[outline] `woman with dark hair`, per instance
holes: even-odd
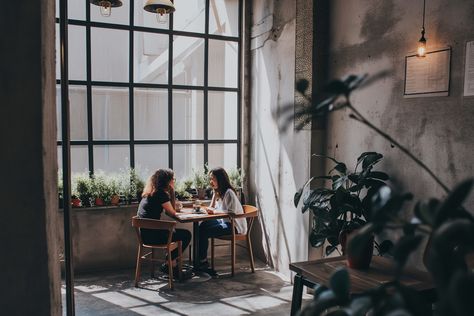
[[[158,169],[147,181],[142,195],[142,199],[139,205],[137,215],[141,218],[160,219],[163,211],[167,214],[172,217],[176,215],[176,209],[180,207],[180,202],[175,200],[174,184],[175,180],[173,171],[169,169]],[[168,230],[159,230],[141,229],[141,235],[144,243],[155,244],[163,244],[167,243],[168,235]],[[191,239],[191,234],[188,230],[176,228],[172,236],[172,241],[182,241],[182,251],[188,246]],[[171,254],[172,257],[173,271],[177,273],[176,259],[178,255],[178,250],[174,249]],[[162,267],[163,272],[167,272],[169,268],[165,263]]]
[[[231,184],[227,172],[222,168],[216,168],[209,171],[210,181],[210,185],[214,192],[210,205],[208,209],[208,214],[226,212],[224,213],[243,214],[243,209],[234,189]],[[230,220],[217,219],[219,220],[213,220],[205,221],[200,224],[199,239],[199,247],[200,269],[208,269],[209,265],[207,260],[208,242],[208,238],[232,234]],[[247,223],[244,217],[239,219],[235,219],[235,228],[237,233],[244,234],[247,232]]]

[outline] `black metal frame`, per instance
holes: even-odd
[[[87,140],[74,140],[70,141],[71,146],[88,145],[88,158],[89,172],[94,174],[94,145],[130,145],[130,167],[135,168],[135,145],[152,144],[168,144],[169,168],[173,168],[173,144],[204,144],[204,164],[208,163],[209,158],[208,149],[210,144],[237,144],[237,167],[241,167],[241,139],[242,129],[241,125],[242,97],[242,68],[243,0],[239,0],[239,16],[238,25],[239,33],[237,37],[208,34],[209,30],[210,0],[206,0],[205,27],[204,33],[198,33],[173,30],[173,14],[170,14],[169,29],[158,29],[134,25],[134,1],[130,1],[129,25],[98,22],[91,21],[90,6],[89,2],[85,2],[86,6],[86,21],[68,19],[68,25],[84,26],[86,30],[86,80],[69,80],[69,86],[86,86],[87,99],[87,124],[88,136]],[[129,31],[129,75],[128,82],[115,82],[93,81],[91,77],[91,27]],[[92,88],[100,86],[129,88],[129,140],[93,140],[92,114]],[[134,133],[134,88],[155,88],[168,90],[168,140],[136,140]],[[135,31],[151,33],[165,34],[169,36],[168,84],[134,83],[134,35]],[[173,100],[172,95],[174,90],[196,90],[203,91],[204,99],[204,132],[203,139],[193,140],[174,140],[172,131]],[[204,82],[202,86],[172,85],[173,73],[173,37],[176,35],[191,37],[204,39]],[[210,91],[237,92],[237,110],[238,114],[237,139],[208,139],[208,95]],[[235,42],[238,46],[238,83],[237,88],[213,87],[208,86],[209,44],[210,39]],[[64,142],[58,140],[57,145],[61,146]],[[57,84],[61,84],[61,80],[57,79]],[[59,18],[55,21],[59,24]]]

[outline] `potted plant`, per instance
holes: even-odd
[[[296,85],[307,105],[296,114],[301,120],[299,127],[331,111],[346,109],[350,112],[349,117],[365,125],[397,147],[429,175],[447,194],[445,200],[431,199],[427,202],[417,202],[414,212],[415,217],[407,220],[407,215],[399,215],[404,202],[411,198],[411,194],[394,195],[389,187],[383,186],[371,197],[369,207],[371,220],[355,233],[347,246],[348,251],[359,252],[366,240],[373,234],[395,229],[402,230],[403,234],[397,241],[393,250],[393,258],[395,270],[394,279],[355,297],[347,295],[350,284],[349,274],[342,268],[331,277],[329,288],[321,287],[315,291],[315,298],[299,315],[329,315],[352,315],[433,315],[433,310],[430,304],[426,305],[413,289],[404,286],[398,281],[409,256],[419,249],[424,235],[429,235],[429,240],[423,256],[423,260],[436,287],[437,300],[434,314],[459,316],[472,314],[472,293],[474,289],[474,273],[472,269],[474,260],[466,254],[474,252],[474,216],[463,207],[463,203],[471,191],[474,182],[471,178],[459,184],[452,190],[442,182],[440,178],[409,150],[364,117],[352,104],[350,100],[351,92],[359,86],[375,81],[374,79],[366,81],[366,76],[357,76],[351,75],[345,79],[332,81],[324,91],[327,97],[315,104],[307,92],[309,85],[306,80],[300,80]],[[295,196],[295,201],[301,199],[304,190],[300,190]],[[294,107],[290,106],[286,111],[293,111]],[[378,73],[375,79],[384,76]]]
[[[91,189],[93,196],[95,206],[105,206],[106,204],[110,204],[110,201],[112,194],[105,175],[103,172],[97,172],[91,179]]]
[[[90,207],[91,205],[91,200],[93,196],[92,183],[91,179],[90,178],[87,174],[76,174],[73,178],[73,184],[74,182],[73,188],[75,188],[75,192],[77,192],[77,196],[80,200],[81,201],[81,205],[85,207]]]
[[[192,177],[194,186],[197,191],[197,198],[200,199],[205,199],[206,197],[206,190],[209,185],[209,177],[207,169],[207,165],[202,169],[194,169],[193,171],[193,175]]]
[[[231,185],[233,186],[236,191],[240,201],[244,204],[245,204],[245,198],[243,193],[242,182],[244,175],[244,174],[241,168],[233,168],[228,171],[228,174]]]
[[[302,200],[302,213],[310,209],[312,213],[312,227],[309,240],[313,247],[320,247],[329,242],[324,253],[328,255],[337,250],[340,244],[342,249],[342,254],[346,255],[346,241],[350,233],[364,226],[371,218],[371,199],[380,187],[384,186],[389,177],[386,173],[373,170],[374,166],[383,159],[383,155],[375,152],[364,152],[358,158],[353,171],[348,168],[346,164],[330,157],[319,155],[314,156],[326,158],[334,163],[334,167],[329,171],[329,175],[310,178],[305,184],[295,195],[294,202],[297,207]],[[370,263],[373,247],[373,239],[369,240],[363,255],[354,258],[348,257],[349,266],[356,268],[366,268]],[[308,189],[311,182],[316,179],[327,179],[330,183],[330,187],[320,187],[313,189]],[[390,243],[387,241],[377,247],[380,252],[385,252]]]
[[[107,177],[107,184],[109,188],[111,196],[110,199],[110,204],[116,206],[120,204],[120,196],[122,192],[120,182],[120,178],[116,174],[112,174]]]
[[[63,183],[63,176],[62,171],[60,168],[58,171],[58,205],[60,209],[62,209],[64,205],[63,190],[64,190]]]
[[[145,183],[139,176],[135,169],[131,168],[122,171],[119,177],[118,183],[120,183],[121,191],[124,195],[125,200],[130,204],[141,200],[141,195],[144,189]]]
[[[185,182],[177,181],[175,184],[175,194],[177,199],[180,200],[188,200],[192,198],[192,194],[188,192],[186,186],[187,186]]]

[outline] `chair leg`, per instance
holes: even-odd
[[[215,255],[215,239],[213,238],[211,238],[211,267],[214,271],[215,267],[214,257]]]
[[[173,289],[173,268],[172,263],[171,252],[169,248],[168,248],[167,252],[168,258],[168,267],[169,281],[169,285],[170,289]]]
[[[151,254],[150,265],[150,272],[151,278],[154,278],[155,274],[154,276],[155,267],[154,254],[154,250],[152,247],[150,254]]]
[[[137,256],[136,266],[135,279],[135,287],[138,287],[138,283],[140,278],[141,268],[141,246],[139,246]]]
[[[179,279],[181,282],[182,278],[182,245],[182,241],[178,241],[178,271]]]
[[[252,273],[254,273],[255,272],[254,261],[252,247],[250,236],[250,235],[247,234],[246,238],[247,240],[247,248],[249,256],[251,267]]]
[[[188,251],[189,255],[188,264],[192,265],[192,244],[191,242],[188,246]]]
[[[234,276],[235,272],[235,268],[236,254],[236,250],[235,239],[232,238],[231,243],[231,255],[232,259],[231,266],[231,275]]]

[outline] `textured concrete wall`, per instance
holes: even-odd
[[[251,51],[250,102],[251,106],[250,121],[250,162],[249,166],[250,198],[261,209],[260,224],[257,228],[254,240],[263,240],[263,247],[257,254],[264,254],[269,262],[278,271],[289,276],[288,264],[292,261],[305,260],[307,256],[308,217],[303,215],[293,207],[293,195],[309,176],[310,130],[297,133],[291,128],[284,132],[280,130],[281,118],[280,112],[283,107],[294,102],[295,64],[295,32],[296,2],[292,0],[279,1],[278,0],[252,1]]]
[[[54,48],[54,1],[23,1],[21,2],[3,2],[0,18],[2,48],[0,52],[0,117],[2,154],[0,156],[0,164],[2,168],[2,179],[0,189],[2,199],[0,241],[2,257],[0,261],[0,272],[4,286],[1,292],[0,307],[2,315],[61,315],[59,256],[56,242],[57,200],[56,177],[56,150]]]
[[[434,0],[426,2],[426,33],[428,50],[449,45],[452,49],[450,97],[403,98],[404,70],[404,57],[415,50],[420,34],[423,1],[336,0],[331,2],[330,76],[334,78],[350,74],[374,74],[383,70],[391,71],[389,76],[354,94],[353,103],[369,119],[409,148],[414,154],[428,165],[449,187],[466,178],[474,176],[474,164],[472,160],[474,152],[474,98],[462,97],[463,88],[465,41],[474,40],[474,5],[472,1],[450,0]],[[352,164],[361,152],[369,150],[379,151],[385,155],[385,161],[381,167],[392,175],[394,186],[404,191],[413,192],[417,200],[432,197],[442,198],[444,191],[422,170],[396,148],[392,148],[385,140],[357,122],[350,119],[347,112],[331,113],[328,128],[327,154]]]

